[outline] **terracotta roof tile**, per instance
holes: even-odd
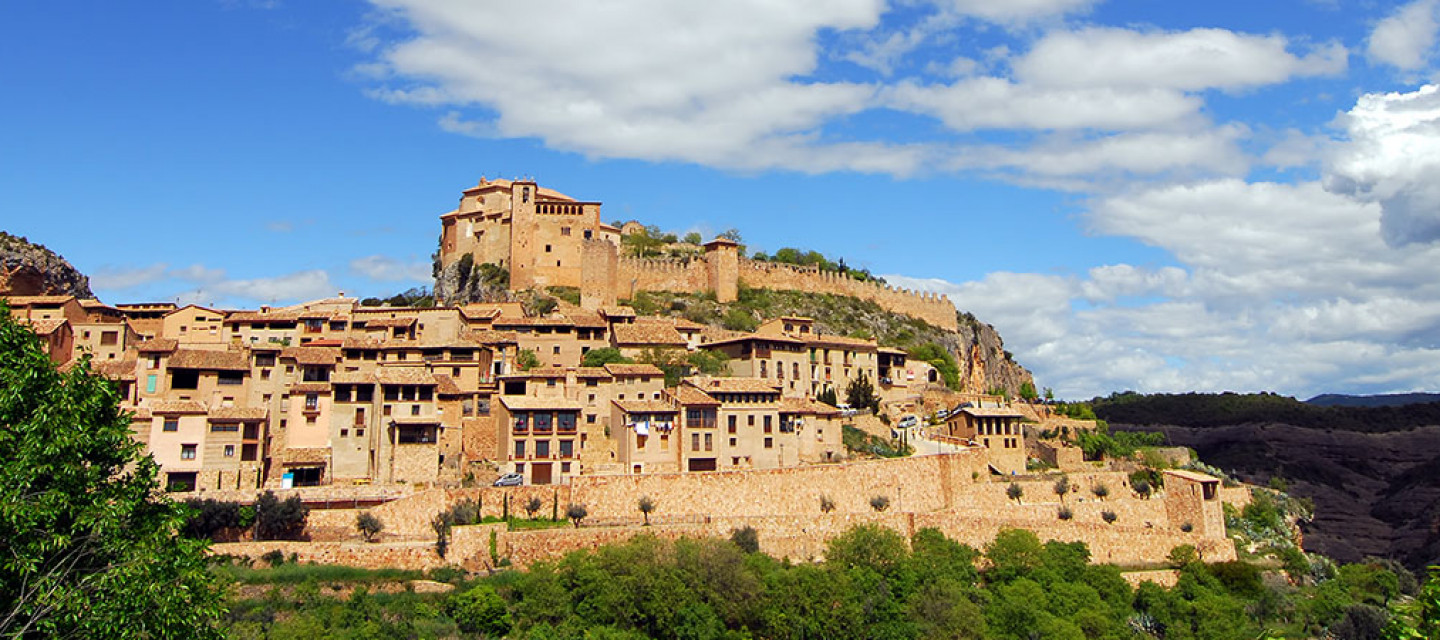
[[[132,380],[136,379],[135,367],[137,362],[133,359],[125,360],[92,361],[91,366],[92,371],[103,376],[110,379],[123,380]]]
[[[579,367],[575,369],[577,378],[612,378],[611,374],[603,367]]]
[[[338,372],[331,375],[330,380],[331,384],[373,384],[377,382],[377,378],[373,373],[353,372]]]
[[[647,345],[682,346],[686,345],[686,339],[671,325],[661,325],[660,324],[622,324],[613,326],[614,342],[618,345]]]
[[[378,370],[377,375],[380,384],[427,385],[437,385],[434,375],[420,367],[391,367],[387,366]]]
[[[331,383],[325,382],[304,382],[292,384],[288,388],[288,392],[292,394],[327,393],[331,392]]]
[[[282,350],[280,357],[295,360],[297,364],[306,365],[334,365],[340,357],[340,352],[338,348],[328,347],[290,347]]]
[[[854,338],[831,335],[825,335],[823,336],[813,336],[806,339],[806,343],[814,345],[839,346],[857,350],[875,350],[879,347],[876,342],[872,340]]]
[[[209,370],[238,371],[248,371],[250,367],[247,354],[240,351],[224,351],[193,349],[178,349],[170,357],[168,363],[169,368]]]
[[[628,307],[615,306],[613,307],[606,307],[601,310],[601,314],[608,318],[635,318],[636,314],[634,310]]]
[[[376,328],[382,328],[409,327],[417,323],[416,317],[400,317],[398,318],[385,318],[367,319],[357,318],[356,322],[365,322],[365,329]]]
[[[720,402],[705,392],[691,385],[681,385],[672,392],[672,396],[680,403],[687,406],[720,406]]]
[[[786,397],[781,399],[780,406],[780,412],[787,413],[796,413],[820,415],[839,415],[840,411],[836,408],[829,405],[805,398]]]
[[[708,393],[778,393],[779,389],[776,383],[756,378],[734,377],[713,377],[709,378],[693,378],[685,380]]]
[[[66,302],[75,299],[74,296],[64,295],[45,295],[41,296],[0,296],[0,298],[6,299],[11,307],[32,306],[43,306],[62,305]]]
[[[456,381],[450,375],[440,374],[435,374],[434,377],[437,384],[436,393],[443,395],[461,395],[465,394]]]
[[[223,324],[238,324],[243,323],[258,324],[275,323],[290,323],[295,322],[300,318],[297,312],[269,312],[247,311],[239,311],[230,314],[224,318]]]
[[[664,372],[653,364],[632,364],[610,363],[603,366],[607,372],[616,377],[659,376],[663,376]]]
[[[29,326],[36,335],[43,336],[50,335],[68,324],[68,320],[62,318],[60,319],[46,319],[22,320],[22,324],[28,324]]]
[[[778,335],[748,334],[735,335],[728,338],[712,340],[701,345],[703,347],[707,346],[728,344],[745,342],[749,341],[777,343],[795,345],[805,345],[805,341]]]
[[[1020,418],[1024,415],[1012,408],[976,407],[963,407],[958,410],[966,414],[977,417],[1011,417]]]
[[[208,420],[212,422],[239,421],[249,421],[262,420],[266,417],[267,411],[263,408],[231,407],[222,407],[209,410]]]
[[[561,367],[537,367],[523,371],[519,375],[532,378],[563,378],[567,375],[568,369]]]
[[[137,351],[143,353],[166,352],[174,352],[178,347],[178,340],[166,338],[157,338],[150,340],[141,342],[136,345]]]
[[[664,401],[650,400],[614,400],[613,403],[623,411],[627,413],[675,413],[679,410],[673,405]]]
[[[501,396],[500,401],[507,409],[514,410],[572,409],[577,410],[582,409],[581,401],[562,398],[540,398],[525,396]]]
[[[146,407],[150,410],[152,414],[201,414],[206,413],[206,408],[197,402],[189,401],[161,401],[152,403]]]

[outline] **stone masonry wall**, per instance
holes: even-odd
[[[748,287],[808,291],[848,296],[875,302],[887,310],[912,316],[944,329],[954,331],[958,329],[956,308],[946,296],[903,289],[856,280],[847,276],[831,272],[820,272],[819,269],[741,259],[739,266],[739,277]]]

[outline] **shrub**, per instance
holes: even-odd
[[[367,511],[357,515],[356,523],[356,527],[367,542],[374,542],[378,534],[382,531],[384,527],[382,522],[378,517]]]
[[[830,497],[822,494],[819,498],[821,512],[828,514],[834,510],[836,505]]]
[[[487,637],[501,637],[508,633],[512,625],[512,619],[503,598],[488,584],[480,584],[466,591],[451,596],[446,603],[446,612],[457,624],[462,631],[473,634],[480,634]]]
[[[540,510],[543,505],[542,499],[533,496],[527,500],[524,506],[528,518],[533,520],[535,518],[535,514]]]
[[[1108,524],[1112,524],[1119,518],[1115,512],[1108,510],[1104,510],[1101,514],[1102,519]]]
[[[890,504],[890,500],[888,496],[880,495],[876,495],[871,498],[869,502],[870,506],[877,512],[882,512],[886,510]]]
[[[1053,486],[1053,490],[1056,495],[1060,497],[1063,501],[1066,494],[1070,493],[1071,487],[1068,476],[1063,476],[1055,482]]]
[[[515,362],[516,366],[520,371],[524,371],[538,367],[540,363],[535,351],[530,349],[520,349],[516,355]]]
[[[290,496],[282,502],[272,491],[268,491],[255,502],[255,515],[254,536],[256,540],[298,540],[302,538],[309,511],[298,496]]]
[[[1006,494],[1009,499],[1015,500],[1018,504],[1023,496],[1023,488],[1013,481],[1006,489]]]
[[[1197,548],[1193,545],[1185,544],[1174,547],[1167,556],[1167,561],[1172,568],[1179,569],[1199,561],[1200,557]]]
[[[1058,519],[1066,521],[1073,519],[1073,514],[1072,510],[1068,507],[1061,506],[1057,513]]]
[[[1187,521],[1180,525],[1180,530],[1183,532],[1188,533],[1192,532],[1194,528],[1192,523]]]
[[[181,532],[188,537],[200,539],[210,539],[225,538],[228,531],[242,529],[251,523],[245,521],[241,505],[236,502],[191,498],[184,503],[196,512],[182,526]],[[253,521],[253,508],[249,513]]]
[[[567,519],[571,520],[577,529],[583,519],[588,516],[588,509],[582,504],[573,504],[567,505],[566,514]]]
[[[759,552],[758,531],[750,526],[746,526],[732,531],[730,538],[741,550],[748,554]]]
[[[1092,487],[1091,492],[1098,498],[1102,500],[1108,496],[1110,492],[1108,486],[1103,483],[1099,483]]]
[[[722,321],[722,325],[725,329],[736,331],[752,332],[760,325],[751,313],[742,308],[737,306],[730,309],[725,315]]]
[[[1132,482],[1132,487],[1138,496],[1143,499],[1148,499],[1152,492],[1151,484],[1146,480],[1141,479]]]
[[[271,567],[276,567],[285,563],[285,556],[283,552],[277,549],[264,553],[259,558]]]

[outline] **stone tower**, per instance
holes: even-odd
[[[536,208],[535,201],[538,195],[538,188],[536,183],[528,181],[516,181],[511,184],[511,211],[510,232],[511,236],[510,257],[510,290],[522,290],[535,286],[536,255],[535,250]]]
[[[739,268],[738,243],[725,238],[717,238],[704,245],[709,289],[714,291],[718,302],[725,303],[736,301],[738,295],[738,286]]]
[[[596,239],[583,240],[582,248],[581,307],[592,311],[615,305],[617,300],[618,256],[618,249],[612,242]]]

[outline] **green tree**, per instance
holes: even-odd
[[[567,505],[566,514],[567,519],[571,520],[575,527],[578,528],[581,521],[588,516],[588,509],[582,504],[573,504]]]
[[[299,496],[293,495],[282,501],[271,491],[267,491],[255,503],[255,516],[254,535],[256,540],[298,540],[302,537],[308,516],[309,509],[305,507]]]
[[[516,354],[515,363],[516,367],[521,371],[526,371],[541,366],[535,351],[530,349],[519,349]]]
[[[874,386],[866,374],[862,371],[858,376],[850,381],[846,391],[847,403],[856,410],[875,409],[879,407],[879,399],[874,390]]]
[[[179,534],[191,510],[159,494],[159,468],[131,437],[129,417],[118,409],[120,397],[114,384],[92,373],[87,359],[63,373],[56,370],[35,334],[14,321],[7,306],[0,302],[0,452],[0,547],[0,637],[220,638],[215,622],[224,610],[219,586],[204,565],[207,542]]]
[[[741,307],[737,306],[729,308],[722,320],[722,326],[726,329],[734,331],[752,332],[759,327],[759,321],[755,319],[752,313]]]
[[[1020,398],[1028,402],[1032,402],[1040,398],[1032,381],[1026,381],[1021,383],[1018,392]]]
[[[683,242],[690,244],[697,245],[703,244],[703,239],[700,233],[692,231],[684,235]]]
[[[908,352],[911,359],[926,362],[935,368],[941,375],[947,387],[958,390],[960,388],[959,369],[952,354],[942,346],[932,342],[915,347]]]
[[[1044,547],[1033,532],[1022,529],[1004,529],[997,533],[996,538],[986,547],[985,554],[992,564],[985,576],[987,583],[1007,582],[1030,574],[1040,568],[1044,563],[1046,556]]]
[[[637,505],[639,510],[642,512],[644,519],[644,524],[648,526],[649,524],[649,516],[656,508],[656,503],[648,494],[640,498]]]
[[[469,633],[482,634],[488,637],[501,637],[508,633],[512,625],[512,617],[503,598],[489,584],[480,584],[466,591],[451,596],[446,603],[446,612],[455,621],[462,631]]]
[[[751,526],[747,525],[738,529],[732,531],[730,539],[743,553],[752,554],[758,552],[759,548],[758,531]]]
[[[619,349],[614,347],[603,347],[589,350],[582,358],[581,366],[590,367],[601,367],[606,364],[615,363],[633,363],[633,360],[623,355]]]
[[[524,507],[528,518],[532,520],[535,518],[535,514],[540,510],[543,505],[542,500],[537,496],[532,496],[525,502]]]
[[[1023,488],[1014,481],[1007,486],[1006,494],[1009,499],[1014,500],[1019,503],[1024,493]]]

